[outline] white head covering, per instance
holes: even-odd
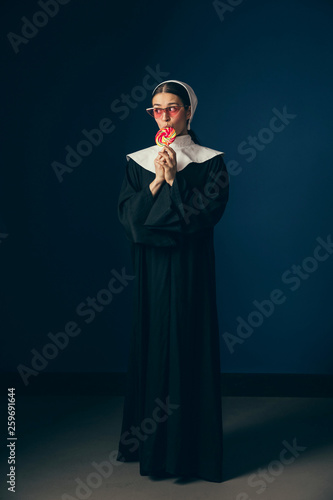
[[[198,101],[197,97],[193,90],[191,86],[183,82],[175,80],[168,80],[160,83],[156,86],[152,93],[153,94],[158,87],[164,83],[173,82],[177,83],[181,85],[186,89],[189,96],[190,103],[191,107],[191,115],[188,122],[187,129],[190,130],[190,124],[193,118],[194,113],[196,109]]]

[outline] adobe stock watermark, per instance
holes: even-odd
[[[215,210],[219,208],[224,201],[227,202],[228,196],[226,189],[229,187],[229,176],[226,169],[222,169],[217,172],[210,171],[209,174],[208,182],[205,183],[203,193],[197,188],[193,188],[190,203],[192,204],[181,203],[177,206],[186,225],[190,224],[190,216],[195,215],[202,214],[204,210],[206,210],[207,216],[213,219]]]
[[[36,376],[44,370],[48,365],[50,360],[54,360],[68,345],[71,338],[77,337],[82,331],[77,320],[67,322],[62,330],[54,334],[51,332],[47,333],[48,341],[43,347],[38,350],[34,348],[31,350],[32,358],[29,366],[20,364],[16,367],[26,387],[29,383],[29,377]],[[93,322],[97,314],[101,313],[112,301],[115,295],[119,295],[128,286],[128,282],[136,277],[126,273],[125,267],[123,267],[120,274],[114,269],[111,270],[112,277],[109,281],[106,287],[99,290],[95,297],[86,296],[86,299],[78,304],[75,310],[76,314],[79,318],[84,318],[84,323],[89,324]]]
[[[213,2],[213,6],[221,22],[223,22],[225,18],[226,17],[224,17],[226,13],[231,13],[235,10],[235,6],[236,7],[243,3],[244,0],[227,0],[223,2],[219,0],[214,0]]]
[[[113,120],[108,117],[103,117],[94,129],[88,130],[85,128],[81,130],[82,137],[74,147],[68,144],[64,147],[67,153],[65,157],[64,162],[54,161],[51,164],[59,183],[63,182],[64,174],[68,174],[72,172],[82,163],[83,159],[91,155],[95,148],[101,145],[105,135],[109,135],[116,130],[116,125]],[[171,73],[161,71],[159,63],[154,70],[148,64],[145,68],[147,74],[143,78],[141,85],[137,85],[133,87],[130,93],[122,93],[119,98],[114,99],[110,106],[111,111],[121,120],[127,119],[131,111],[137,107],[139,103],[146,99],[148,92],[150,92]]]
[[[226,171],[222,170],[217,173],[210,172],[210,182],[207,182],[204,188],[204,194],[200,192],[197,188],[192,188],[193,195],[191,201],[191,206],[184,204],[178,205],[186,225],[190,222],[189,217],[193,214],[199,214],[209,203],[209,199],[216,199],[220,193],[220,189],[224,190],[229,185],[230,177],[239,175],[243,170],[238,161],[232,159],[226,162]],[[249,135],[246,140],[241,141],[238,146],[237,150],[240,155],[246,155],[246,162],[251,162],[256,158],[257,152],[263,151],[267,145],[271,143],[276,135],[284,130],[297,115],[288,112],[286,105],[284,105],[281,113],[275,106],[272,110],[273,116],[270,118],[268,126],[260,129],[256,136]]]
[[[25,15],[21,19],[23,24],[21,27],[21,32],[20,36],[16,33],[12,32],[7,33],[7,38],[13,49],[16,55],[20,51],[21,45],[27,45],[31,39],[32,39],[38,34],[40,29],[45,27],[48,23],[50,19],[55,17],[58,13],[61,6],[68,4],[71,0],[39,0],[37,3],[41,10],[36,11],[29,20]]]
[[[76,485],[75,496],[65,493],[61,495],[61,500],[85,500],[91,497],[93,491],[99,488],[103,484],[103,480],[108,479],[114,471],[114,467],[118,467],[126,461],[116,448],[109,454],[108,459],[99,463],[94,461],[91,463],[93,471],[88,474],[84,480],[79,477],[75,478]],[[127,450],[131,453],[135,452],[139,447],[141,442],[145,441],[149,436],[156,432],[158,425],[166,421],[180,405],[170,403],[170,396],[167,396],[165,403],[158,398],[155,399],[156,405],[152,413],[152,417],[147,417],[143,419],[140,425],[136,427],[131,426],[130,431],[124,432],[120,438],[121,443],[126,446],[131,445],[131,449]]]
[[[270,292],[268,300],[267,298],[261,301],[255,300],[251,303],[256,307],[248,314],[246,320],[241,316],[237,316],[236,320],[237,324],[235,333],[224,332],[222,336],[230,353],[233,354],[235,350],[235,345],[244,343],[246,339],[250,338],[255,330],[261,326],[267,318],[271,317],[278,306],[284,303],[287,299],[287,295],[279,288],[275,288]],[[301,264],[294,264],[288,269],[282,273],[281,278],[282,283],[289,286],[289,290],[293,292],[299,289],[303,282],[309,279],[311,275],[317,271],[321,262],[326,261],[333,253],[333,243],[331,237],[331,233],[326,237],[326,241],[320,237],[315,238],[318,244],[314,249],[312,256],[308,256],[303,259]]]
[[[297,114],[289,113],[285,104],[282,108],[282,112],[275,107],[272,108],[273,117],[272,115],[267,126],[260,129],[256,136],[250,135],[238,144],[237,151],[241,156],[246,156],[245,160],[249,163],[253,161],[257,156],[258,152],[262,152],[274,139],[276,135],[284,131],[291,121],[297,117]],[[229,174],[233,176],[237,176],[242,172],[242,168],[237,160],[231,159],[226,164]]]
[[[282,474],[285,469],[285,467],[295,462],[295,461],[300,455],[303,452],[308,448],[305,446],[298,445],[295,437],[291,445],[285,440],[281,441],[284,447],[280,453],[278,459],[272,461],[268,464],[267,469],[259,468],[256,473],[249,476],[247,483],[252,488],[257,488],[254,493],[261,494],[266,491],[267,485],[272,483]],[[251,500],[251,496],[245,492],[240,492],[237,496],[235,500]]]

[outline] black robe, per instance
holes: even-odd
[[[222,417],[218,321],[216,296],[214,238],[214,227],[223,215],[229,197],[229,179],[222,153],[202,163],[190,163],[177,173],[172,186],[165,181],[154,197],[148,185],[155,179],[155,174],[129,158],[118,202],[118,216],[130,243],[135,277],[133,295],[132,324],[126,393],[124,402],[122,426],[118,450],[118,461],[140,461],[140,475],[152,475],[166,472],[173,475],[198,477],[209,481],[222,482]]]

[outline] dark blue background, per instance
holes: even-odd
[[[2,60],[2,158],[0,250],[3,266],[2,335],[6,345],[3,368],[14,372],[19,364],[31,366],[32,348],[40,352],[49,341],[48,333],[62,331],[68,321],[77,321],[82,331],[46,366],[47,371],[63,372],[126,371],[131,319],[132,282],[88,324],[75,312],[79,304],[106,287],[113,269],[132,273],[129,245],[117,217],[117,199],[126,166],[125,154],[153,145],[157,126],[144,110],[151,105],[151,91],[124,116],[111,110],[111,104],[143,83],[148,67],[166,74],[159,80],[176,79],[191,84],[200,101],[191,126],[204,146],[224,151],[228,168],[237,161],[239,174],[230,174],[230,200],[224,215],[215,229],[216,264],[222,371],[241,373],[333,373],[332,352],[333,345],[332,290],[333,255],[329,255],[293,292],[281,275],[313,255],[319,237],[326,241],[332,230],[332,97],[333,79],[332,56],[332,1],[241,1],[222,15],[214,2],[181,1],[159,8],[156,2],[81,2],[73,0],[59,7],[59,12],[15,53],[6,34],[12,32],[21,35],[24,15],[30,20],[41,8],[36,1],[5,1],[1,6]],[[115,127],[71,173],[65,173],[60,184],[52,167],[54,161],[65,163],[66,145],[75,148],[84,137],[81,131],[95,129],[103,118],[111,119]],[[255,307],[253,301],[267,300],[274,289],[280,289],[286,299],[242,342],[229,349],[225,340],[225,331],[235,336],[239,316],[246,320]],[[284,106],[294,116],[281,132],[266,135],[274,108],[282,112]],[[268,139],[252,161],[244,143],[257,136]],[[148,84],[159,84],[151,77]]]

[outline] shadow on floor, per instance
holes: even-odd
[[[283,398],[275,398],[275,415],[273,415],[271,406],[272,398],[246,398],[250,405],[257,405],[254,410],[257,414],[257,418],[250,423],[240,420],[236,428],[229,432],[224,432],[224,481],[255,471],[259,468],[267,466],[272,461],[280,460],[280,454],[288,442],[291,448],[295,445],[294,452],[295,459],[303,454],[316,453],[319,449],[333,444],[333,399]],[[286,457],[292,457],[292,451],[287,451]],[[244,408],[248,413],[248,408]]]

